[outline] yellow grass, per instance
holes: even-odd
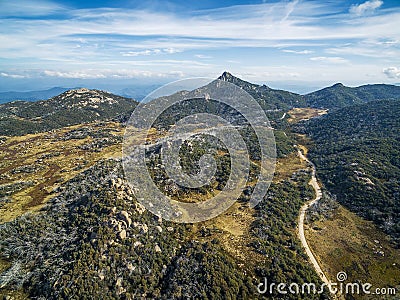
[[[325,114],[329,111],[328,110],[324,110],[312,108],[293,108],[293,109],[288,112],[288,113],[290,117],[288,120],[289,123],[296,123],[303,120],[307,120],[312,118],[318,116]]]
[[[301,169],[307,169],[307,163],[300,159],[297,153],[290,153],[287,157],[278,159],[276,164],[276,168],[273,181],[275,182],[279,182],[283,180],[287,179],[291,177],[293,173]]]
[[[341,271],[345,271],[348,276],[347,282],[356,282],[358,280],[372,284],[374,288],[379,287],[395,286],[400,284],[400,250],[392,247],[387,237],[370,222],[364,220],[341,206],[335,212],[334,217],[330,220],[326,220],[318,221],[310,225],[306,231],[306,237],[310,247],[329,279],[336,282],[336,274]],[[378,251],[383,251],[385,256],[375,253]]]
[[[121,156],[122,144],[108,146],[100,152],[86,151],[78,148],[82,145],[89,143],[94,139],[89,137],[84,139],[61,140],[59,139],[72,130],[92,125],[78,125],[64,128],[48,133],[31,134],[23,136],[13,137],[7,138],[6,142],[0,145],[0,185],[30,181],[34,184],[15,193],[11,197],[12,201],[3,205],[0,209],[0,223],[9,221],[23,214],[28,211],[35,211],[41,208],[45,202],[56,195],[55,189],[64,182],[72,178],[94,164],[101,159]],[[112,134],[116,136],[123,136],[123,128],[119,123],[110,123],[93,126],[92,131],[107,129],[112,130]],[[17,167],[32,166],[38,169],[30,173],[23,172],[19,173],[13,172]],[[44,155],[60,153],[58,156],[39,158]]]

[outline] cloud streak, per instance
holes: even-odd
[[[311,57],[310,59],[311,61],[315,61],[325,63],[339,64],[348,63],[349,61],[341,57],[330,57],[320,56],[318,57]]]
[[[0,76],[3,77],[9,78],[20,79],[24,78],[27,76],[16,74],[12,74],[1,72],[0,71]]]
[[[306,50],[298,50],[300,51],[295,50],[285,49],[281,51],[284,51],[282,52],[288,53],[299,54],[303,54],[305,55],[314,53],[314,51]]]
[[[373,13],[374,12],[383,5],[383,1],[379,0],[370,0],[358,5],[352,5],[350,9],[350,13],[360,16],[367,14]]]
[[[245,73],[245,69],[264,63],[264,68],[282,67],[280,61],[290,63],[296,71],[286,72],[289,79],[291,74],[308,74],[307,68],[311,62],[339,66],[352,63],[355,71],[379,74],[377,78],[386,78],[382,70],[388,63],[389,58],[394,66],[400,63],[400,51],[397,43],[400,39],[400,8],[385,9],[382,1],[374,0],[350,6],[347,1],[291,1],[235,6],[182,13],[178,12],[122,8],[67,9],[57,3],[41,0],[33,5],[31,1],[23,0],[20,6],[4,0],[0,5],[0,57],[2,61],[4,74],[12,74],[16,70],[23,74],[24,69],[41,70],[42,76],[61,78],[109,78],[113,76],[169,76],[172,69],[176,74],[205,75],[235,67],[238,73]],[[130,69],[135,70],[118,73],[120,69]]]

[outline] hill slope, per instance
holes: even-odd
[[[250,83],[243,80],[234,76],[228,72],[225,72],[217,79],[226,81],[236,85],[240,87],[252,96],[256,100],[258,101],[262,108],[268,110],[279,109],[283,109],[287,110],[294,107],[305,107],[306,103],[304,97],[298,94],[286,91],[272,89],[265,85],[260,86],[260,85]]]
[[[12,102],[0,105],[0,135],[22,135],[32,133],[47,131],[54,129],[77,124],[103,120],[109,120],[121,114],[130,114],[137,104],[134,100],[111,94],[107,92],[97,90],[79,89],[65,92],[48,100],[35,102],[33,103],[21,101]]]
[[[317,166],[318,173],[328,190],[337,195],[338,201],[360,215],[375,222],[386,232],[396,239],[400,239],[400,129],[400,100],[382,100],[349,107],[336,111],[318,119],[314,119],[307,123],[306,129],[315,142],[315,146],[310,152],[311,158]]]
[[[400,86],[381,84],[365,85],[353,88],[351,87],[347,87],[340,83],[334,85],[308,94],[304,96],[308,105],[315,108],[336,109],[345,107],[356,104],[360,104],[376,100],[393,99],[400,99]]]

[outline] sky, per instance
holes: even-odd
[[[231,1],[193,1],[173,0],[129,1],[27,0],[10,1],[0,0],[0,91],[17,90],[38,90],[55,86],[82,86],[93,88],[115,89],[148,84],[159,84],[190,77],[206,77],[215,78],[225,71],[249,81],[300,92],[314,89],[340,82],[350,86],[372,83],[386,83],[391,84],[400,82],[400,0],[343,1],[339,0]]]

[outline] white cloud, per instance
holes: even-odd
[[[151,50],[135,51],[131,51],[123,53],[121,54],[124,56],[132,57],[141,56],[146,56],[150,55],[157,54],[161,53],[161,50],[157,49],[153,49],[155,50]]]
[[[195,57],[202,59],[208,59],[213,58],[211,56],[200,54],[196,54]]]
[[[26,74],[21,71],[26,69],[51,72],[44,76],[71,78],[107,78],[137,75],[133,73],[118,71],[125,68],[134,68],[142,76],[168,76],[170,70],[192,75],[216,74],[226,69],[239,74],[258,64],[264,69],[279,64],[270,48],[287,53],[302,55],[287,62],[303,75],[314,81],[316,74],[304,72],[310,65],[309,56],[313,56],[313,68],[330,63],[329,69],[347,69],[336,76],[353,76],[365,72],[377,74],[377,80],[386,79],[381,66],[399,64],[400,50],[395,43],[400,40],[400,7],[381,8],[378,14],[368,14],[379,1],[369,1],[351,8],[351,13],[342,11],[342,7],[335,1],[293,1],[283,0],[253,5],[239,5],[217,9],[188,12],[157,11],[115,8],[79,9],[65,10],[60,18],[28,18],[2,19],[0,10],[0,57],[7,58],[1,69],[6,73]],[[46,2],[48,7],[42,11],[49,14],[60,9],[57,4]],[[230,53],[225,59],[209,61],[203,52],[209,51],[216,58],[225,57],[224,53]],[[363,41],[380,39],[386,43],[366,45]],[[356,13],[364,14],[364,18],[353,18]],[[0,9],[5,4],[13,1],[0,1]],[[288,78],[297,71],[285,72]],[[21,0],[29,4],[34,7],[33,1]],[[178,52],[187,52],[186,57]],[[100,69],[97,73],[89,69]],[[255,48],[250,53],[247,48]],[[190,54],[194,60],[188,59]]]
[[[314,53],[314,51],[306,50],[301,50],[299,51],[295,50],[285,49],[281,51],[284,51],[282,52],[297,54],[310,54]]]
[[[32,0],[20,0],[16,1],[0,1],[0,17],[10,17],[33,16],[43,16],[65,9],[60,5],[50,1],[40,0],[30,1]]]
[[[288,3],[286,7],[286,13],[283,19],[282,20],[282,21],[286,21],[294,11],[297,4],[298,4],[299,0],[295,0],[293,1]]]
[[[399,41],[395,39],[374,38],[372,39],[367,39],[359,41],[352,43],[340,44],[334,47],[325,49],[325,52],[332,55],[343,56],[347,55],[370,58],[381,59],[385,60],[390,59],[393,61],[397,61],[400,56],[400,52]]]
[[[330,57],[321,56],[317,57],[311,57],[310,60],[315,61],[324,62],[328,63],[339,64],[348,63],[348,60],[345,59],[341,57]]]
[[[103,79],[110,78],[119,79],[142,78],[144,77],[149,78],[156,77],[160,78],[169,77],[184,77],[184,72],[180,71],[154,72],[148,71],[128,69],[113,70],[109,69],[98,69],[94,70],[88,70],[68,71],[64,71],[46,70],[42,72],[42,76],[63,78],[72,79]]]
[[[163,52],[170,54],[173,54],[182,52],[182,50],[174,48],[167,48],[163,49]]]
[[[46,70],[42,73],[46,76],[52,77],[67,78],[86,79],[106,78],[106,76],[102,74],[96,72],[94,73],[89,73],[82,71],[64,72],[48,70]]]
[[[377,9],[383,5],[383,1],[379,0],[370,0],[358,5],[353,5],[351,6],[349,12],[359,16],[367,14],[372,13]]]
[[[382,47],[370,45],[356,45],[354,46],[346,46],[342,47],[330,48],[326,49],[326,53],[336,55],[347,55],[362,56],[370,58],[385,59],[391,58],[396,59],[400,57],[400,51],[397,49],[389,49]]]
[[[383,72],[388,78],[395,79],[400,79],[400,68],[394,67],[389,67],[385,69],[384,68]]]
[[[0,75],[2,77],[6,77],[10,78],[19,79],[25,78],[26,77],[22,75],[12,74],[1,72]]]
[[[122,53],[122,56],[132,57],[141,56],[145,56],[161,54],[173,54],[182,52],[182,50],[174,48],[166,48],[162,49],[149,49],[138,51],[130,51]]]

